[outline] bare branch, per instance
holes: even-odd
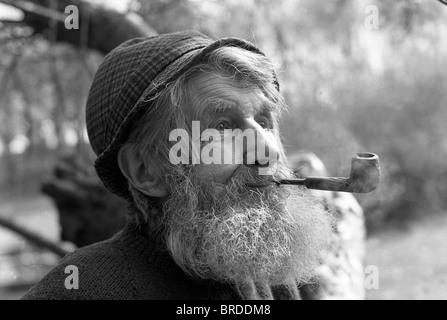
[[[0,226],[1,226],[18,234],[37,246],[41,247],[50,251],[61,257],[63,257],[71,252],[68,251],[58,244],[44,238],[39,235],[24,228],[1,216],[0,217]]]
[[[22,10],[26,12],[32,12],[39,15],[55,20],[60,21],[65,21],[65,15],[56,10],[51,9],[37,4],[33,2],[21,0],[1,0],[0,2],[14,7]]]
[[[85,1],[77,0],[58,0],[57,5],[53,2],[53,7],[47,7],[48,2],[40,0],[0,0],[0,3],[4,3],[20,9],[24,12],[23,22],[32,27],[35,33],[41,33],[48,36],[48,29],[52,30],[51,34],[56,35],[54,40],[58,42],[66,42],[82,48],[96,49],[102,53],[106,54],[123,42],[129,39],[139,37],[156,35],[158,33],[140,17],[137,18],[135,14],[125,14],[99,6],[94,6]],[[67,29],[64,23],[66,16],[63,9],[69,5],[76,5],[79,9],[79,21],[80,25],[79,29]]]

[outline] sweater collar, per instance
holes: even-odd
[[[137,260],[144,265],[149,265],[173,277],[179,277],[183,278],[198,290],[203,292],[207,297],[203,296],[201,298],[224,299],[240,299],[230,284],[218,283],[214,281],[205,280],[197,281],[190,278],[184,272],[175,262],[167,250],[153,240],[149,239],[132,223],[128,222],[122,231],[119,235],[120,240],[128,251],[126,254],[129,257],[136,257]]]

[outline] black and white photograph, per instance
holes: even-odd
[[[437,0],[0,0],[0,300],[171,300],[160,310],[162,315],[204,317],[235,315],[276,316],[284,308],[272,300],[447,300],[447,1]]]

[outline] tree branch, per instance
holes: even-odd
[[[53,10],[47,7],[45,7],[30,1],[18,0],[1,0],[0,2],[22,10],[25,12],[32,12],[41,16],[59,21],[65,21],[66,16],[58,11],[57,10]]]
[[[18,234],[37,246],[41,247],[50,251],[61,257],[65,256],[66,254],[71,253],[58,244],[44,238],[32,232],[21,227],[5,218],[0,215],[0,226],[1,226]]]
[[[48,6],[48,2],[43,0],[0,0],[0,2],[21,9],[24,14],[23,22],[33,28],[35,33],[41,33],[48,37],[47,31],[50,29],[51,21],[53,21],[55,27],[56,41],[69,43],[81,48],[84,47],[97,50],[104,54],[106,54],[123,42],[132,38],[156,35],[158,33],[141,18],[135,19],[135,14],[123,14],[116,11],[99,6],[94,6],[84,1],[78,0],[58,0],[57,7],[53,9]],[[64,22],[67,16],[64,12],[65,8],[70,5],[74,5],[78,7],[79,11],[79,29],[66,29]]]

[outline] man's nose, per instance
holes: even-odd
[[[271,130],[270,131],[263,128],[254,120],[247,120],[247,124],[245,129],[251,131],[252,134],[247,134],[247,138],[244,144],[244,154],[243,161],[244,165],[251,167],[265,168],[273,165],[279,160],[279,147],[277,139]]]

